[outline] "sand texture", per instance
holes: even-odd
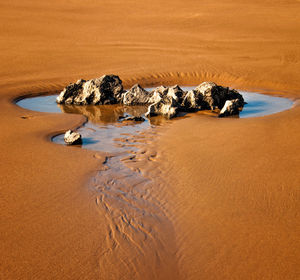
[[[0,2],[0,128],[1,157],[0,166],[0,279],[300,279],[300,109],[299,105],[300,87],[300,1],[244,1],[240,0],[204,1],[161,1],[79,0],[57,1],[10,0]],[[289,110],[266,117],[243,119],[217,119],[199,114],[169,122],[143,136],[140,141],[147,144],[145,150],[137,152],[135,160],[125,160],[126,165],[147,178],[147,185],[138,177],[128,180],[122,187],[135,195],[113,199],[110,192],[101,196],[96,188],[111,177],[123,175],[106,173],[95,186],[88,183],[97,170],[102,170],[106,154],[50,143],[51,136],[79,126],[86,120],[81,115],[39,113],[20,108],[12,102],[20,96],[52,93],[60,90],[67,84],[81,78],[94,78],[107,73],[119,74],[126,87],[139,82],[142,86],[171,85],[197,85],[206,80],[235,88],[284,96],[294,99],[296,104]],[[145,188],[134,194],[136,183]]]

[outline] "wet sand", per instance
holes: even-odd
[[[13,99],[22,95],[61,90],[67,83],[83,78],[93,78],[106,73],[117,73],[128,87],[139,81],[142,86],[169,85],[173,84],[196,85],[205,80],[211,80],[226,86],[277,94],[296,99],[300,97],[300,41],[300,1],[254,1],[246,4],[242,1],[175,1],[164,3],[160,1],[125,2],[119,1],[52,1],[48,4],[27,0],[0,3],[1,41],[0,97],[1,157],[0,209],[1,215],[0,279],[133,279],[185,279],[297,279],[299,275],[300,250],[299,201],[299,129],[300,111],[299,106],[278,114],[261,118],[238,120],[229,119],[217,121],[199,115],[176,121],[162,129],[148,146],[146,155],[157,155],[153,157],[140,155],[140,161],[127,164],[140,168],[144,175],[152,178],[153,197],[159,201],[170,224],[167,228],[155,227],[162,238],[157,247],[168,248],[162,256],[163,262],[156,262],[156,256],[143,252],[149,259],[148,266],[134,258],[135,251],[120,244],[118,248],[127,248],[126,255],[111,253],[111,258],[102,256],[107,244],[107,220],[95,202],[95,191],[87,187],[87,182],[106,158],[100,153],[55,145],[49,141],[51,135],[81,124],[85,119],[78,115],[55,115],[28,111],[13,105]],[[125,256],[130,253],[134,261],[131,270],[119,270],[118,256]],[[149,223],[154,228],[157,224],[150,219]],[[172,232],[168,239],[163,232]]]

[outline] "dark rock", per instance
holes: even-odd
[[[146,120],[142,117],[134,116],[132,117],[126,117],[121,120],[126,122],[127,121],[141,122],[143,122]]]
[[[121,103],[123,96],[123,89],[122,82],[118,76],[112,75],[105,75],[101,77],[87,81],[83,80],[78,80],[75,84],[71,84],[64,89],[57,98],[57,103],[62,104],[69,104],[82,105],[95,104],[93,105],[102,104],[112,104]]]
[[[67,145],[81,145],[82,143],[82,139],[80,134],[71,130],[69,130],[65,133],[64,138],[64,140]]]
[[[136,84],[129,90],[124,93],[123,98],[123,104],[126,105],[140,105],[149,104],[149,101],[152,95],[144,89],[138,84]]]
[[[227,87],[218,86],[218,85],[212,82],[204,82],[197,87],[196,87],[194,91],[201,93],[203,97],[201,109],[208,109],[213,110],[217,108],[222,109],[224,105],[227,100],[239,99],[242,103],[244,100],[241,94],[240,94],[235,90],[231,90]]]
[[[121,103],[123,96],[124,90],[123,92],[123,87],[121,79],[118,76],[114,75],[105,75],[100,78],[102,81],[100,86],[100,90],[103,95],[113,99],[114,98],[116,102],[113,102],[116,103]],[[102,104],[106,104],[108,103],[104,103]],[[114,104],[113,103],[109,103],[112,104]]]
[[[118,120],[122,120],[128,117],[128,115],[124,116],[120,116],[119,115]]]
[[[195,90],[192,90],[187,92],[182,103],[183,110],[186,111],[190,111],[201,110],[203,106],[202,104],[203,100],[203,96],[199,91]]]
[[[56,99],[56,102],[59,104],[73,104],[74,100],[77,96],[82,94],[83,90],[83,86],[86,81],[82,79],[81,79],[76,82],[77,83],[72,83],[70,84],[66,87],[64,89]]]
[[[184,92],[178,85],[174,85],[176,86],[170,87],[168,88],[167,95],[173,98],[178,104],[182,104],[183,101],[186,94],[186,92]]]
[[[244,103],[239,99],[235,99],[231,100],[227,100],[224,105],[221,111],[220,112],[219,117],[224,117],[228,116],[239,115],[239,113],[242,109],[244,105]]]

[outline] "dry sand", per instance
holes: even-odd
[[[32,112],[17,107],[11,102],[18,96],[58,90],[78,78],[93,78],[108,72],[118,74],[128,86],[138,82],[144,86],[166,84],[196,85],[205,80],[211,80],[227,86],[284,95],[296,99],[300,97],[300,1],[253,1],[249,3],[239,0],[208,1],[106,1],[86,0],[53,1],[13,0],[0,2],[0,57],[1,164],[0,203],[1,218],[0,279],[149,279],[153,278],[170,279],[300,279],[299,175],[300,107],[268,117],[240,120],[217,120],[197,115],[172,123],[148,149],[157,151],[156,162],[141,161],[138,166],[148,175],[156,178],[152,188],[158,195],[172,229],[157,228],[163,236],[161,246],[167,254],[153,256],[145,251],[144,256],[149,257],[148,267],[134,257],[134,251],[108,257],[101,256],[106,238],[106,220],[97,210],[94,193],[85,185],[88,179],[104,159],[102,154],[52,144],[49,140],[50,135],[79,125],[85,119],[77,115],[61,115]],[[129,270],[122,270],[121,259],[131,255],[133,262]]]

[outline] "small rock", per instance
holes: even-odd
[[[128,115],[124,116],[120,116],[119,115],[118,120],[122,120],[128,117]]]
[[[127,121],[142,122],[146,120],[142,117],[134,116],[132,117],[126,117],[121,120],[123,121]]]
[[[232,100],[227,100],[224,105],[224,106],[220,112],[219,117],[225,117],[235,115],[239,115],[239,113],[242,109],[244,105],[244,103],[239,99],[236,99]]]
[[[64,138],[64,140],[67,145],[81,145],[82,143],[82,139],[80,134],[71,130],[69,130],[65,133]]]

